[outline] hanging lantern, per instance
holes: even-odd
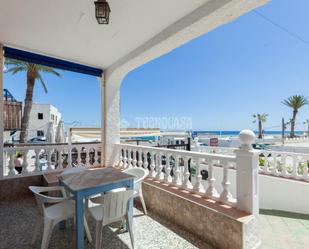
[[[97,21],[100,24],[108,24],[109,22],[109,15],[111,11],[108,2],[105,0],[99,0],[94,2],[95,6],[95,13]]]

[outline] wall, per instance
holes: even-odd
[[[158,215],[180,226],[211,245],[215,248],[226,249],[244,249],[256,248],[260,243],[258,236],[258,225],[256,217],[239,211],[234,208],[227,208],[220,204],[203,198],[197,197],[184,191],[170,187],[149,179],[146,179],[143,183],[143,188],[144,196],[147,208]]]
[[[1,179],[0,182],[0,202],[6,200],[14,200],[18,201],[26,196],[32,196],[32,194],[28,188],[28,186],[42,186],[43,180],[42,182],[42,177],[41,175],[37,175],[35,176],[23,177],[7,179]]]

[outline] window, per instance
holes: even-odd
[[[51,114],[51,120],[54,120],[54,116],[55,115]]]
[[[43,113],[38,113],[38,119],[43,120]]]
[[[44,136],[44,131],[40,130],[37,130],[37,135],[38,137],[43,136]]]

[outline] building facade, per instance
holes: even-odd
[[[61,119],[61,114],[56,107],[50,104],[33,103],[32,108],[30,113],[30,117],[28,131],[28,135],[27,140],[31,140],[32,138],[41,137],[45,137],[47,134],[50,121],[53,125],[53,131],[55,135],[56,133],[57,127]],[[20,132],[18,131],[12,135],[11,138],[7,137],[6,138],[6,142],[11,142],[18,141]]]

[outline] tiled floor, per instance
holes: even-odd
[[[262,240],[262,244],[261,248],[266,249],[309,249],[309,215],[303,215],[286,212],[278,211],[273,211],[261,210],[260,215],[260,233]]]
[[[299,215],[285,212],[273,211],[262,211],[260,217],[260,232],[262,240],[262,249],[305,249],[309,248],[309,215]],[[180,228],[164,220],[152,215],[148,216],[144,216],[139,210],[135,209],[134,229],[136,249],[192,249],[196,248],[211,249],[211,247]],[[30,245],[31,236],[34,229],[34,222],[38,217],[36,206],[32,198],[30,199],[21,200],[18,202],[0,202],[0,249],[27,249],[40,248],[40,237],[34,246]],[[131,248],[128,233],[118,234],[114,234],[115,229],[111,228],[105,228],[103,235],[103,249],[126,249]],[[65,232],[56,228],[53,233],[49,248],[60,249],[68,249],[73,247],[73,239],[74,231],[69,223]],[[85,245],[86,249],[93,248],[93,243]],[[91,231],[95,231],[93,225],[90,221]]]
[[[136,208],[134,211],[134,221],[133,225],[135,240],[135,249],[192,249],[196,248],[211,249],[211,247],[178,227],[154,216],[146,216]],[[34,229],[35,220],[38,216],[37,210],[34,202],[31,198],[17,202],[0,202],[0,249],[25,249],[40,248],[40,239],[39,237],[35,246],[30,246],[31,236]],[[126,249],[131,248],[130,240],[128,233],[118,234],[114,233],[112,228],[105,228],[103,234],[103,243],[102,248],[107,249]],[[54,229],[49,248],[60,249],[66,249],[73,248],[73,233],[72,227],[69,223],[65,232],[56,228]],[[87,249],[94,248],[93,242],[84,246]],[[90,227],[94,237],[94,228],[90,219]]]

